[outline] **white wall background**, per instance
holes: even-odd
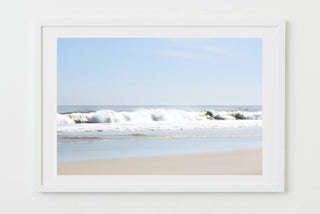
[[[228,214],[241,213],[246,214],[257,213],[261,214],[280,213],[284,214],[319,213],[320,173],[319,167],[320,159],[320,141],[319,137],[320,125],[320,116],[318,112],[320,107],[319,85],[320,73],[319,65],[320,33],[319,23],[320,17],[318,1],[312,0],[297,1],[287,0],[226,0],[222,1],[214,0],[199,0],[195,1],[179,0],[163,0],[159,1],[141,0],[132,1],[128,0],[19,0],[3,1],[0,4],[0,108],[1,116],[0,135],[0,213],[29,213],[38,214],[47,213],[191,213],[211,213]],[[229,17],[240,16],[267,17],[279,17],[287,19],[287,112],[287,193],[160,193],[63,193],[38,193],[33,191],[33,157],[32,98],[33,72],[32,68],[33,58],[32,34],[31,23],[35,17],[47,16],[138,16],[154,15],[161,16],[169,15],[173,16],[194,16],[205,15]]]

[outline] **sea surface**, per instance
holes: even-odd
[[[245,150],[262,148],[262,125],[263,115],[261,106],[231,106],[226,106],[58,106],[57,111],[57,124],[58,162],[72,162],[88,160],[136,157],[144,157],[191,154]]]

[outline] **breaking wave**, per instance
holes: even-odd
[[[212,110],[196,111],[190,111],[174,109],[138,109],[140,110],[128,111],[100,110],[100,111],[85,113],[74,112],[62,114],[57,114],[57,124],[60,125],[80,123],[97,123],[120,124],[135,124],[165,122],[172,123],[191,122],[204,121],[227,120],[262,120],[262,112],[236,111],[216,111]]]

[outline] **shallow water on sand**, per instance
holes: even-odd
[[[256,127],[248,128],[209,129],[191,130],[158,131],[106,132],[58,133],[58,162],[69,162],[104,159],[140,157],[192,154],[231,151],[236,151],[262,148],[262,128]]]

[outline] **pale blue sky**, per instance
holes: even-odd
[[[193,39],[133,38],[58,38],[58,105],[262,105],[262,38],[227,38]]]

